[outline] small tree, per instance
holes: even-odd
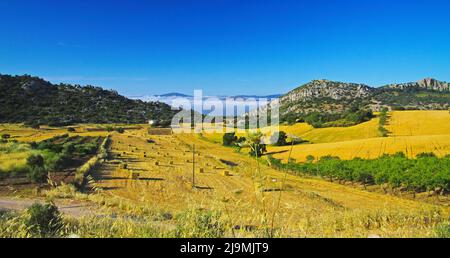
[[[44,162],[44,158],[40,155],[30,155],[27,159],[27,164],[29,168],[28,174],[27,175],[30,180],[37,183],[45,182],[47,178],[47,170],[45,169]]]
[[[258,132],[259,133],[249,133],[245,145],[249,146],[251,150],[249,154],[254,157],[260,157],[266,152],[267,152],[266,144],[264,144],[262,140],[263,136],[262,133]]]
[[[287,140],[288,136],[287,135],[284,131],[280,131],[275,133],[271,136],[270,143],[274,145],[275,146],[283,146],[287,145]]]

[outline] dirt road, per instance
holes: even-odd
[[[56,201],[55,204],[62,213],[69,216],[75,217],[79,217],[92,216],[97,214],[96,209],[93,205],[88,204],[84,203],[63,203],[60,201]],[[4,198],[0,198],[0,211],[5,210],[20,211],[25,209],[29,207],[36,202],[44,203],[44,200],[36,199],[22,199]]]

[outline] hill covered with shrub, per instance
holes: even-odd
[[[416,82],[396,84],[392,84],[377,88],[375,88],[362,84],[338,82],[325,80],[315,80],[299,87],[293,90],[280,98],[280,115],[281,121],[290,123],[301,122],[307,122],[315,127],[340,126],[347,126],[364,122],[371,118],[371,112],[381,111],[384,108],[395,110],[447,110],[450,106],[450,83],[444,82],[429,78]]]
[[[0,123],[20,123],[24,122],[28,125],[43,125],[60,126],[81,123],[95,123],[99,124],[112,123],[128,123],[133,124],[142,123],[146,123],[150,120],[154,120],[158,123],[164,125],[168,125],[176,112],[172,110],[170,106],[166,104],[157,102],[145,102],[138,100],[132,100],[120,95],[115,91],[109,90],[105,90],[99,87],[63,84],[55,85],[43,79],[26,75],[22,76],[18,76],[0,75]]]

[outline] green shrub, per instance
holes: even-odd
[[[223,136],[223,146],[233,146],[234,144],[237,140],[237,138],[234,132],[232,133],[225,133]]]
[[[33,155],[35,154],[31,155],[27,158],[27,165],[29,165],[31,167],[44,167],[44,159],[42,155]]]
[[[27,167],[28,165],[27,177],[32,181],[37,183],[41,183],[46,181],[48,172],[45,167],[44,164],[45,163],[44,158],[42,155],[33,155],[35,154],[31,155],[27,158]]]
[[[43,167],[32,167],[28,169],[27,177],[33,182],[38,183],[42,183],[46,182],[48,174],[48,171]]]
[[[418,155],[417,153],[416,158],[426,158],[435,157],[437,156],[433,153],[421,153],[419,154]]]
[[[388,137],[388,130],[382,126],[379,126],[378,131],[379,131],[379,135],[382,137]]]
[[[315,157],[311,155],[309,155],[306,157],[306,161],[309,163],[311,163],[315,161]]]
[[[279,131],[281,132],[277,132],[272,135],[270,141],[274,146],[284,146],[288,144],[287,141],[287,134],[283,131]]]
[[[125,132],[125,129],[121,127],[117,127],[116,129],[115,127],[115,131],[122,134]]]
[[[54,204],[50,203],[44,204],[36,203],[27,209],[27,214],[28,216],[25,222],[28,231],[32,236],[37,237],[53,237],[57,236],[60,230],[63,226],[62,218],[58,209]]]
[[[267,146],[264,144],[253,144],[253,145],[249,152],[250,156],[255,157],[255,156],[260,157],[266,152],[267,152]]]

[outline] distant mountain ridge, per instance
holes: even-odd
[[[235,112],[233,108],[225,109],[226,114],[233,114],[238,116],[242,114],[258,107],[248,101],[252,99],[267,99],[267,101],[271,101],[278,98],[282,96],[281,94],[274,94],[272,95],[261,96],[257,95],[246,95],[224,96],[203,96],[204,101],[210,98],[216,98],[225,103],[225,100],[229,99],[240,100],[234,103],[238,106],[244,106],[250,103],[250,105],[242,109],[236,109],[238,110],[242,110],[241,113]],[[175,100],[179,98],[184,98],[188,100],[193,104],[194,101],[194,97],[189,95],[178,93],[167,93],[169,94],[157,95],[131,96],[129,97],[132,99],[141,100],[147,102],[159,102],[167,104],[174,107],[178,107],[174,103]],[[210,110],[199,110],[198,106],[193,107],[195,110],[204,114],[216,115],[220,115],[224,112],[218,109],[216,112],[210,113]]]

